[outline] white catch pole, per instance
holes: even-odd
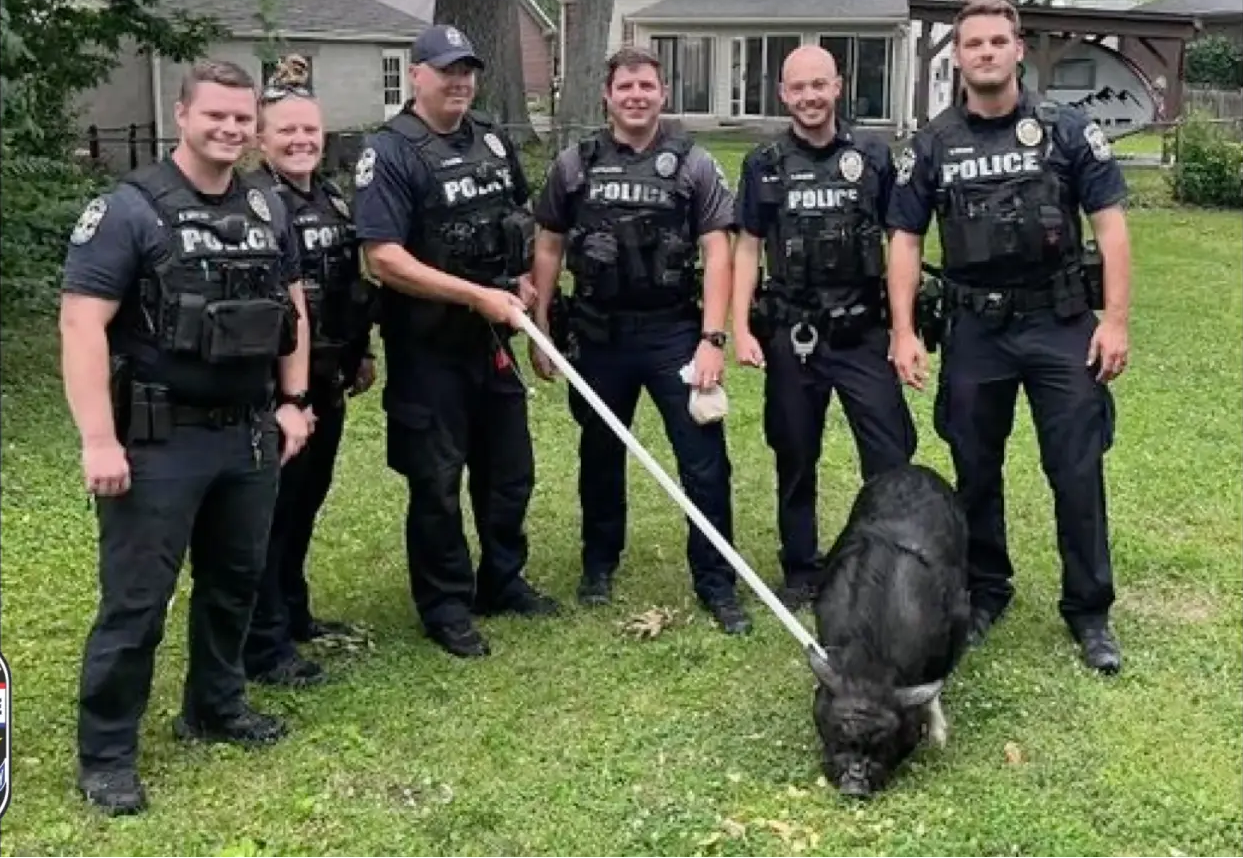
[[[763,581],[711,523],[634,437],[526,314],[516,314],[520,326],[548,357],[654,477],[757,595],[772,611],[809,654],[825,657],[823,649],[811,634],[773,593]]]

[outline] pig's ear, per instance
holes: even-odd
[[[840,687],[840,679],[826,659],[813,649],[808,652],[809,661],[813,673],[819,681],[832,693],[837,694]]]
[[[940,692],[943,686],[943,679],[916,686],[902,688],[895,690],[895,696],[900,706],[911,708],[925,705],[930,701]]]

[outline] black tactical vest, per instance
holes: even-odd
[[[411,254],[426,264],[484,287],[512,288],[509,279],[529,271],[533,256],[534,218],[517,202],[508,154],[494,124],[482,113],[471,111],[462,119],[471,136],[471,146],[460,152],[447,139],[431,131],[422,119],[409,112],[398,113],[384,128],[404,136],[433,178],[430,191],[421,202],[419,216],[406,245]],[[467,349],[488,337],[487,322],[464,307],[420,299],[387,289],[382,293],[386,308],[384,324],[395,332],[402,331],[426,341],[439,340],[452,347]]]
[[[642,153],[622,152],[601,133],[580,141],[579,154],[583,172],[568,188],[574,223],[567,236],[566,266],[575,278],[575,298],[601,311],[673,309],[694,304],[701,294],[700,279],[695,265],[699,254],[691,229],[689,185],[684,180],[683,166],[694,142],[684,135],[671,135]]]
[[[1055,152],[1056,104],[1048,103],[1035,108],[1024,107],[1013,130],[981,133],[969,127],[960,108],[947,109],[945,120],[934,125],[932,159],[937,171],[936,205],[946,279],[966,285],[994,288],[1038,287],[1078,262],[1081,227],[1069,188],[1049,160]]]
[[[881,177],[862,151],[845,141],[826,157],[816,158],[792,141],[782,139],[765,146],[759,198],[761,205],[776,208],[765,239],[766,264],[777,291],[806,306],[832,307],[863,300],[875,303],[881,299],[880,283],[885,271],[883,228],[876,208]]]
[[[171,400],[200,405],[261,404],[269,397],[276,359],[293,351],[297,316],[280,272],[281,249],[278,237],[284,226],[282,208],[274,195],[239,175],[221,202],[206,201],[168,160],[137,170],[122,180],[138,189],[154,207],[166,239],[161,256],[141,274],[139,310],[122,336],[121,350],[133,357],[135,379],[168,385]]]
[[[358,255],[358,242],[350,209],[339,187],[333,182],[317,175],[313,177],[311,194],[304,194],[267,170],[259,169],[257,179],[267,177],[284,201],[300,245],[302,282],[307,304],[311,337],[311,365],[316,377],[335,378],[347,346],[366,336],[372,323],[376,293],[374,287],[362,278]]]

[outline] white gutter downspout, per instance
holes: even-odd
[[[152,52],[151,59],[152,91],[152,99],[154,107],[154,124],[157,150],[162,156],[163,152],[164,127],[163,104],[160,57],[157,52]]]

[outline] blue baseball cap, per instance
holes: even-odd
[[[416,64],[426,63],[438,69],[442,69],[458,61],[465,60],[477,68],[484,69],[484,63],[477,55],[469,39],[457,28],[447,25],[435,25],[424,30],[413,43],[411,61]]]

